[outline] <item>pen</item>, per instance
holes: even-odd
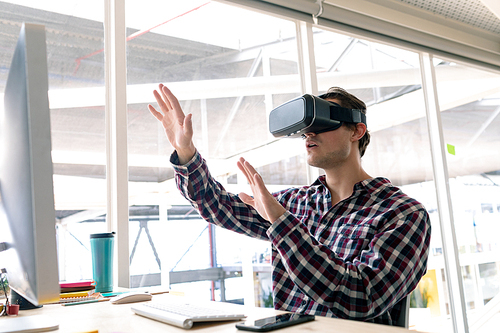
[[[62,305],[64,306],[77,305],[91,303],[107,301],[110,299],[108,298],[103,298],[99,299],[89,300],[84,301],[74,302],[63,303]]]

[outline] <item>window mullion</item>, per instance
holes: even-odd
[[[126,71],[126,45],[125,12],[125,2],[117,0],[105,0],[104,38],[105,50],[105,70],[106,104],[105,110],[106,116],[106,147],[107,207],[107,230],[116,232],[115,273],[115,285],[126,288],[130,286],[129,270],[128,191],[127,131]]]
[[[439,216],[445,263],[445,273],[446,273],[450,302],[450,308],[454,332],[459,333],[465,333],[469,331],[468,327],[460,263],[459,262],[457,242],[454,224],[448,171],[446,159],[446,151],[444,145],[444,139],[437,91],[435,74],[432,55],[425,53],[420,53],[420,64],[428,129],[430,140],[431,150]]]

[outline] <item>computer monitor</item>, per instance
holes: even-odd
[[[53,168],[51,156],[51,143],[50,116],[48,98],[48,81],[47,58],[44,25],[23,24],[11,64],[4,94],[4,109],[0,116],[0,240],[0,268],[6,268],[12,296],[22,295],[20,309],[31,304],[36,306],[59,301],[60,291],[57,258],[53,180]]]

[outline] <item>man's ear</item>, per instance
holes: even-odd
[[[367,128],[365,124],[363,123],[357,123],[353,132],[352,137],[351,136],[352,141],[359,141],[365,134],[367,130]]]

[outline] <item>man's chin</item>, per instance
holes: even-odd
[[[307,159],[307,163],[309,166],[316,167],[320,168],[318,161],[315,160],[309,157]]]

